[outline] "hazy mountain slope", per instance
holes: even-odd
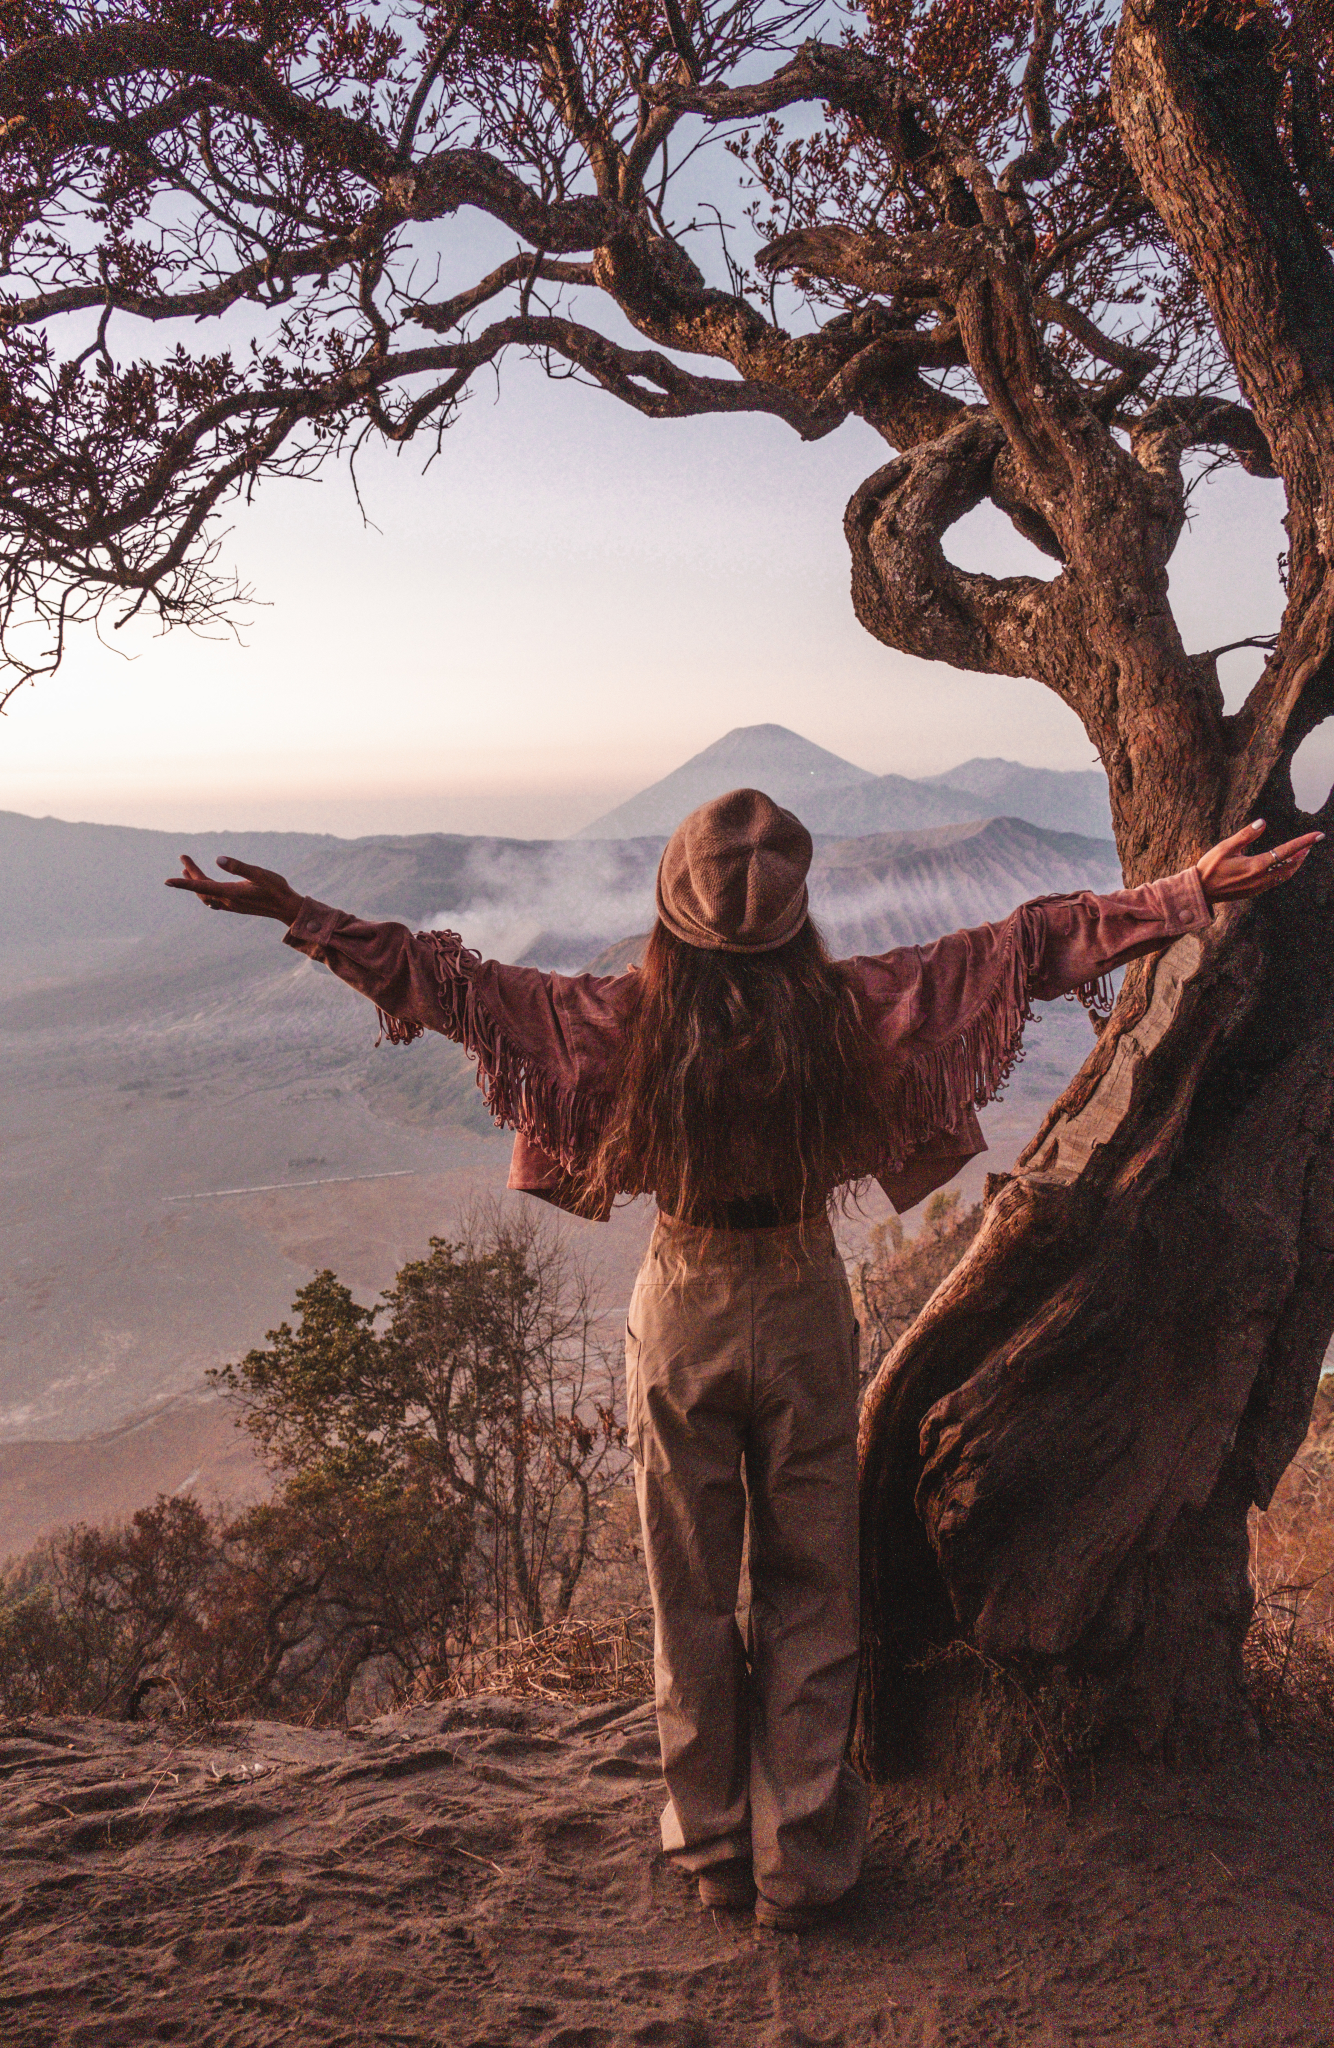
[[[449,921],[486,952],[521,959],[548,928],[565,938],[555,949],[571,967],[589,957],[587,938],[623,931],[642,919],[641,908],[660,852],[660,841],[587,844],[447,835],[389,836],[349,840],[317,835],[213,832],[178,834],[0,814],[0,971],[10,992],[89,972],[159,937],[169,947],[199,924],[199,912],[184,897],[163,887],[166,876],[179,872],[179,853],[190,850],[206,867],[222,852],[281,871],[303,892],[374,917],[401,917],[417,926]]]
[[[827,793],[843,791],[876,779],[865,771],[777,724],[763,724],[734,729],[666,776],[574,835],[577,839],[614,839],[670,833],[684,816],[700,804],[737,787],[756,786],[809,822],[814,800]]]
[[[1054,830],[1065,831],[1111,840],[1113,832],[1106,779],[1101,770],[1061,771],[1030,767],[998,758],[979,758],[926,780],[926,786],[979,799],[989,814],[1021,817]]]
[[[503,1186],[510,1140],[491,1129],[462,1051],[434,1037],[408,1048],[376,1047],[374,1012],[328,973],[283,946],[276,926],[209,915],[160,884],[178,848],[169,835],[5,818],[5,994],[0,1008],[0,1439],[74,1437],[198,1385],[204,1368],[249,1347],[287,1310],[296,1287],[328,1263],[369,1296],[474,1192]],[[300,835],[210,835],[201,855],[223,846],[285,866],[301,887],[353,909],[454,926],[482,950],[571,970],[648,926],[659,842],[520,842],[437,836],[340,841]],[[1001,819],[818,843],[811,881],[813,906],[837,952],[879,950],[1001,915],[1029,894],[1118,882],[1111,846]],[[1004,1164],[1092,1042],[1084,1017],[1061,1004],[1038,1029],[1007,1102],[987,1114],[996,1164]],[[584,1237],[606,1272],[613,1309],[625,1300],[644,1225],[630,1212]],[[68,954],[63,971],[49,944],[53,931]]]
[[[1030,896],[1088,889],[1103,892],[1120,887],[1121,879],[1113,847],[1103,842],[1046,832],[1017,819],[1005,819],[817,844],[810,877],[811,908],[831,949],[842,955],[884,952],[895,946],[919,944],[959,927],[997,920]],[[607,946],[592,962],[595,972],[618,973],[640,955],[643,933]]]
[[[447,924],[488,955],[577,968],[607,939],[644,923],[662,841],[599,842],[533,841],[442,834],[345,840],[314,835],[224,833],[183,835],[35,819],[0,812],[0,975],[11,994],[85,976],[110,964],[170,978],[173,949],[186,944],[196,973],[204,957],[251,947],[231,920],[204,919],[187,898],[162,886],[185,849],[209,867],[221,851],[283,871],[300,891],[372,917],[399,917],[417,927]]]
[[[201,859],[225,850],[260,865],[298,872],[322,847],[336,847],[340,842],[307,834],[216,833],[185,835],[0,813],[0,976],[9,991],[86,971],[119,956],[129,944],[153,933],[180,928],[179,900],[161,886],[165,875],[179,871],[178,853],[192,849]]]
[[[1111,844],[1042,830],[1019,819],[999,818],[981,823],[854,839],[819,846],[811,872],[812,909],[837,953],[879,953],[895,946],[923,943],[952,929],[997,920],[1030,896],[1087,889],[1105,892],[1122,886],[1119,866]]]
[[[887,775],[845,791],[828,793],[813,800],[801,814],[814,835],[850,837],[934,828],[952,824],[977,822],[983,813],[976,799],[899,776]]]
[[[175,842],[163,834],[120,831],[108,847],[97,827],[10,818],[4,819],[9,847],[24,856],[5,871],[2,971],[12,1029],[40,1022],[44,1005],[68,981],[101,1018],[129,1017],[139,1010],[184,1015],[215,999],[258,1001],[261,982],[280,1012],[295,963],[267,928],[262,946],[251,923],[202,914],[190,900],[161,886]],[[454,928],[482,954],[574,972],[616,939],[646,929],[653,916],[653,882],[662,841],[515,841],[442,835],[346,841],[289,835],[238,835],[225,843],[242,857],[282,865],[301,890],[369,917],[399,917],[415,927]],[[1116,887],[1119,877],[1111,844],[1045,832],[1016,818],[818,841],[810,886],[816,914],[839,949],[876,950],[1003,914],[1027,894],[1070,887]]]

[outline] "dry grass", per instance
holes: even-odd
[[[1334,1748],[1334,1629],[1305,1626],[1298,1615],[1283,1615],[1261,1605],[1245,1642],[1245,1661],[1248,1690],[1257,1713],[1270,1732],[1306,1747],[1317,1747],[1327,1756]]]
[[[529,1637],[480,1653],[457,1688],[458,1694],[525,1696],[566,1703],[588,1704],[646,1700],[653,1696],[652,1621],[642,1609],[625,1615],[600,1622],[566,1620]]]
[[[1308,1435],[1265,1512],[1251,1515],[1251,1572],[1256,1594],[1256,1613],[1245,1647],[1248,1686],[1258,1715],[1274,1733],[1327,1748],[1334,1742],[1334,1385],[1327,1379],[1318,1390]]]

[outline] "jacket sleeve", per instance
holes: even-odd
[[[1196,867],[1133,889],[1102,895],[1083,893],[1036,900],[1029,908],[1042,914],[1037,956],[1030,964],[1029,992],[1038,1000],[1047,1000],[1093,984],[1118,967],[1193,930],[1208,926],[1213,916]]]
[[[1077,989],[1096,1000],[1100,979],[1122,964],[1209,923],[1212,915],[1197,872],[1193,870],[1136,888],[1101,896],[1089,892],[1031,900],[1001,922],[958,931],[929,944],[856,959],[847,963],[865,1001],[868,1020],[884,1061],[886,1169],[896,1172],[943,1133],[959,1133],[971,1112],[996,1098],[1019,1056],[1032,1000],[1048,1000]]]
[[[1139,887],[1104,895],[1085,892],[1030,900],[1001,922],[960,930],[933,942],[854,961],[887,1053],[900,1056],[922,1045],[944,1044],[989,1014],[1008,1042],[1016,1038],[1031,999],[1047,1000],[1078,990],[1094,998],[1100,980],[1122,964],[1209,924],[1212,914],[1196,869]]]
[[[439,1032],[483,1056],[499,1049],[487,1041],[502,1041],[512,1061],[527,1062],[569,1085],[580,1079],[584,1011],[592,1011],[588,1023],[601,1021],[587,995],[600,987],[600,977],[570,978],[483,958],[448,930],[413,933],[403,924],[360,919],[306,898],[284,941],[324,965],[376,1005],[384,1034],[394,1043],[407,1043],[428,1031]]]
[[[457,1039],[459,1006],[448,1001],[449,964],[430,934],[412,934],[404,924],[360,919],[306,897],[283,942],[321,964],[375,1004],[388,1037],[402,1043],[430,1029]]]

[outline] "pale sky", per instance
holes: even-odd
[[[363,461],[362,494],[379,531],[363,528],[344,469],[315,485],[268,484],[252,508],[234,507],[224,552],[260,599],[236,639],[207,642],[134,628],[115,653],[77,635],[60,674],[18,694],[0,725],[0,809],[191,831],[268,827],[357,833],[442,830],[540,836],[570,832],[737,725],[775,720],[873,771],[925,775],[982,754],[1060,768],[1094,765],[1092,749],[1074,717],[1039,685],[961,675],[884,650],[852,618],[841,516],[850,491],[887,457],[881,443],[856,421],[813,448],[770,419],[647,422],[611,399],[513,362],[500,389],[480,384],[426,475],[420,450]],[[1174,564],[1174,602],[1192,650],[1272,628],[1279,613],[1280,491],[1235,472],[1210,485]],[[974,566],[1005,570],[1040,562],[995,514],[956,529],[950,552]],[[1242,654],[1224,664],[1234,698],[1259,660]],[[1334,749],[1318,735],[1308,746],[1330,782]],[[1301,778],[1309,800],[1320,781],[1317,766]]]

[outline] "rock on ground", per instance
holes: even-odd
[[[748,1916],[707,1913],[658,1853],[660,1786],[650,1708],[580,1709],[492,1698],[417,1709],[351,1734],[246,1723],[191,1736],[94,1720],[36,1720],[0,1729],[0,2035],[15,2048],[152,2043],[448,2044],[448,2048],[735,2048],[861,2048],[861,2044],[1008,2044],[1279,2048],[1334,2040],[1334,1932],[1329,1895],[1334,1829],[1327,1784],[1313,1766],[1274,1748],[1201,1777],[1128,1774],[1063,1810],[1026,1813],[1012,1793],[916,1786],[877,1793],[868,1869],[855,1904],[840,1923],[808,1937],[759,1933]]]

